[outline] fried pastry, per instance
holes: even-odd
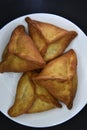
[[[47,23],[34,20],[33,20],[28,17],[25,18],[27,19],[25,19],[28,24],[29,32],[29,34],[33,40],[41,54],[44,58],[45,61],[47,62],[62,54],[63,52],[73,39],[77,36],[77,32],[75,31],[69,31],[59,27],[52,24]]]
[[[76,71],[77,65],[77,59],[75,51],[72,49],[70,50],[59,57],[51,61],[47,64],[46,65],[43,70],[39,73],[39,75],[35,77],[35,80],[46,79],[46,80],[49,79],[57,79],[61,81],[68,80],[72,78]]]
[[[8,44],[7,44],[2,54],[2,58],[1,56],[2,60],[3,62],[6,58],[9,52],[8,49]]]
[[[45,80],[47,79],[42,79],[37,81],[38,84],[41,85],[46,88],[49,92],[50,93],[58,100],[63,102],[68,108],[69,109],[71,109],[73,105],[73,101],[76,93],[77,87],[77,74],[75,74],[72,79],[64,81],[62,81],[62,82],[57,79],[49,79]]]
[[[23,74],[18,83],[17,90],[16,89],[16,94],[14,103],[10,109],[9,108],[8,113],[11,117],[15,117],[25,113],[32,105],[35,99],[35,93],[34,86],[32,82],[29,78],[30,75],[31,77],[31,73],[26,72],[28,73]]]
[[[56,98],[51,95],[47,90],[47,89],[39,85],[35,82],[34,81],[35,89],[35,100],[33,104],[29,110],[28,109],[27,113],[33,113],[40,112],[52,109],[52,108],[59,107],[59,108],[62,107],[61,105]]]
[[[76,93],[77,87],[77,81],[78,83],[77,76],[77,58],[75,53],[74,50],[70,50],[58,58],[48,63],[44,69],[40,72],[41,73],[37,75],[39,76],[35,76],[34,75],[33,80],[37,82],[37,84],[38,84],[44,87],[56,98],[66,104],[66,106],[70,109],[71,109],[73,105],[73,101]]]
[[[69,42],[70,44],[72,40],[76,37],[77,33],[74,31],[68,31],[67,34],[66,34],[63,36],[58,40],[57,40],[53,43],[48,46],[47,51],[44,57],[45,62],[46,61],[49,61],[57,57],[58,56],[60,56],[64,51],[69,44]]]
[[[16,27],[12,33],[9,43],[9,52],[16,55],[17,56],[21,58],[30,62],[32,66],[32,63],[37,64],[39,66],[43,67],[45,63],[39,52],[33,42],[31,38],[26,34],[25,29],[23,25],[20,25]]]
[[[42,112],[52,109],[56,107],[52,102],[47,102],[43,100],[42,101],[40,97],[36,97],[35,101],[31,108],[26,112],[29,113],[33,113]]]
[[[36,64],[32,62],[33,63],[29,62],[31,61],[25,60],[13,54],[9,53],[8,46],[9,45],[7,45],[2,55],[2,60],[0,64],[0,72],[24,72],[36,69],[42,68],[42,66]]]
[[[61,37],[67,33],[67,31],[61,28],[51,24],[38,21],[30,19],[31,18],[27,17],[25,19],[28,24],[29,31],[29,35],[31,36],[37,47],[42,55],[44,55],[46,53],[47,47],[47,46],[53,42],[57,39],[61,39],[59,38]]]

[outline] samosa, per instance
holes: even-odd
[[[75,51],[72,49],[70,49],[70,50],[59,57],[51,61],[47,64],[46,65],[43,70],[39,73],[39,75],[34,78],[37,80],[44,79],[48,80],[46,79],[57,79],[61,81],[63,81],[68,80],[72,78],[76,71],[77,65],[77,57]]]
[[[41,54],[44,58],[45,61],[47,62],[62,54],[63,52],[73,39],[77,36],[77,32],[75,31],[71,31],[73,30],[69,31],[67,30],[62,28],[49,23],[42,22],[35,20],[33,20],[28,17],[25,18],[25,19],[28,24],[29,32],[29,34],[33,40]]]
[[[32,105],[35,99],[35,91],[33,83],[29,78],[31,75],[31,73],[27,73],[29,72],[25,73],[24,73],[20,79],[18,83],[15,97],[15,100],[12,106],[8,111],[8,113],[11,117],[15,117],[25,113]]]
[[[8,111],[8,113],[11,117],[15,117],[23,114],[33,113],[45,111],[56,107],[61,107],[61,105],[56,98],[53,97],[46,89],[47,88],[44,88],[38,85],[34,82],[32,80],[32,76],[37,74],[35,73],[37,72],[27,72],[23,74],[20,79],[18,83],[16,93],[14,102],[12,106]]]
[[[57,40],[53,43],[52,43],[48,46],[47,51],[44,57],[45,62],[46,61],[49,61],[57,57],[58,56],[60,56],[64,51],[71,41],[76,37],[77,33],[74,31],[68,31],[67,34],[66,34],[58,40]]]
[[[77,87],[77,80],[78,82],[77,78],[77,74],[75,74],[73,78],[70,80],[62,81],[62,82],[57,79],[46,79],[48,80],[44,79],[41,79],[37,81],[37,85],[38,84],[42,86],[48,90],[50,94],[51,93],[58,101],[64,102],[62,103],[66,104],[66,106],[70,109],[71,109],[73,105],[73,101],[76,93]]]
[[[66,104],[69,109],[71,109],[73,105],[73,101],[76,93],[77,87],[77,81],[78,83],[77,76],[77,57],[75,51],[71,49],[67,52],[63,54],[63,55],[48,63],[45,67],[38,75],[39,76],[35,76],[34,75],[33,80],[37,82],[37,84],[38,84],[44,87],[56,98]]]
[[[13,54],[9,53],[8,47],[8,43],[6,47],[7,48],[5,48],[3,53],[2,56],[2,61],[0,63],[0,72],[25,72],[31,70],[38,69],[36,68],[40,68],[43,66],[40,66],[32,62],[32,63],[17,56]]]
[[[35,89],[35,100],[32,106],[31,107],[27,112],[28,113],[33,113],[46,111],[51,109],[57,107],[61,108],[62,106],[61,105],[56,98],[51,95],[47,90],[47,89],[39,85],[35,82],[34,81]],[[33,73],[32,77],[34,75]]]
[[[36,47],[32,40],[29,36],[29,35],[26,34],[25,29],[23,25],[20,25],[16,27],[13,31],[11,37],[9,41],[9,52],[16,55],[17,56],[21,58],[30,62],[32,66],[32,62],[33,63],[41,67],[43,67],[45,63],[39,52]]]

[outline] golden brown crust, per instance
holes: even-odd
[[[8,114],[13,117],[15,117],[25,113],[32,105],[35,99],[35,93],[34,86],[31,80],[29,80],[29,74],[25,73],[26,74],[23,74],[18,83],[17,90],[16,91],[16,95],[14,103],[10,109],[8,110]]]
[[[39,51],[42,56],[44,56],[46,52],[47,48],[47,42],[44,36],[43,36],[36,23],[28,17],[26,17],[25,20],[28,24],[29,35],[30,35],[35,44]]]
[[[65,105],[69,108],[67,109],[71,109],[73,105],[73,101],[76,93],[77,87],[77,81],[78,83],[77,78],[77,74],[75,74],[71,80],[67,80],[62,82],[56,79],[46,79],[48,80],[44,79],[39,80],[35,81],[38,82],[36,83],[46,88],[49,92],[50,93],[59,101],[61,101],[65,104],[67,104]]]
[[[34,113],[46,111],[52,109],[56,107],[51,103],[46,102],[42,100],[40,99],[42,98],[36,98],[36,99],[33,105],[32,106],[26,113]]]
[[[2,60],[0,64],[0,72],[24,72],[37,69],[42,68],[42,65],[38,65],[33,62],[31,63],[30,61],[26,60],[23,59],[13,54],[9,53],[8,47],[8,43],[2,55]]]
[[[24,26],[20,25],[21,26],[17,26],[14,30],[11,36],[9,43],[9,52],[16,55],[25,60],[26,60],[36,63],[38,65],[42,65],[42,67],[45,63],[39,52],[33,42],[31,38],[25,33]]]
[[[30,19],[32,18],[26,17],[25,20],[28,24],[29,35],[30,35],[37,47],[41,54],[44,58],[45,61],[47,62],[62,54],[66,48],[77,35],[77,32],[75,31],[69,31],[54,25],[49,23],[42,22],[35,20]]]
[[[47,64],[44,68],[39,74],[38,76],[34,77],[34,80],[47,79],[57,79],[61,81],[68,80],[72,78],[76,71],[77,65],[77,57],[75,51],[71,49],[72,50],[70,50],[59,57],[53,60]]]
[[[67,47],[71,42],[77,35],[77,32],[73,31],[68,31],[66,34],[59,39],[52,43],[48,45],[47,51],[44,57],[44,60],[47,62],[61,55]]]
[[[71,49],[71,50],[68,51],[58,58],[48,63],[45,67],[38,75],[33,77],[32,79],[38,83],[36,84],[38,84],[44,87],[56,98],[60,101],[61,101],[66,104],[66,107],[67,105],[68,109],[71,109],[73,105],[73,101],[76,93],[77,87],[77,58],[75,51]]]
[[[62,106],[55,97],[50,94],[47,90],[47,89],[39,85],[35,82],[34,81],[35,89],[35,100],[32,106],[30,106],[32,107],[28,109],[27,113],[33,113],[45,111],[56,107],[60,107],[58,108],[62,107]],[[36,75],[38,74],[35,72],[33,72],[31,78]]]
[[[42,35],[43,36],[47,43],[48,44],[49,44],[59,39],[68,32],[68,31],[64,29],[49,23],[37,21],[38,20],[33,20],[28,17],[25,18],[25,19],[28,24],[30,25],[30,24],[37,29],[41,36]]]

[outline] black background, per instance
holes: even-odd
[[[87,36],[87,7],[86,0],[0,0],[0,29],[6,24],[12,20],[19,17],[27,14],[36,13],[50,13],[58,15],[66,18],[73,22],[84,31],[84,32]],[[68,121],[62,124],[47,128],[48,129],[52,129],[56,128],[60,130],[72,130],[74,129],[83,130],[81,129],[86,130],[87,128],[87,115],[86,117],[87,111],[87,104],[77,115]],[[29,129],[36,129],[34,128],[33,128],[21,125],[12,121],[5,116],[1,113],[0,114],[0,129],[8,129],[15,130],[15,128],[20,129],[28,130]],[[0,102],[4,100],[2,99],[0,99]],[[84,85],[83,88],[84,90]]]

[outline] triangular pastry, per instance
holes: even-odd
[[[25,113],[32,105],[35,99],[35,93],[34,86],[32,82],[29,78],[30,75],[31,77],[31,73],[24,73],[20,79],[18,83],[15,97],[15,100],[12,106],[8,111],[8,113],[11,117],[15,117]]]
[[[25,19],[28,24],[29,32],[29,34],[33,40],[41,54],[44,58],[44,60],[48,62],[49,61],[62,54],[63,52],[73,39],[77,36],[77,32],[75,31],[69,31],[65,29],[59,27],[49,23],[42,22],[35,20],[33,20],[28,17],[25,18]]]
[[[49,93],[46,88],[42,87],[35,83],[35,91],[36,95],[35,96],[35,100],[32,106],[31,107],[27,112],[28,113],[33,113],[46,111],[52,109],[56,107],[60,107],[58,108],[62,107],[61,104],[59,104],[58,100]]]
[[[73,105],[73,101],[76,93],[77,87],[77,81],[78,83],[77,76],[77,58],[75,53],[74,50],[70,50],[58,58],[48,63],[44,69],[37,75],[39,76],[35,76],[34,75],[33,80],[37,82],[37,84],[38,84],[44,87],[56,98],[60,101],[61,101],[66,104],[69,109],[71,109]]]
[[[24,72],[37,69],[44,67],[42,66],[41,66],[37,64],[36,64],[33,62],[31,62],[27,60],[25,60],[11,53],[9,53],[8,46],[9,45],[7,45],[2,55],[2,61],[0,63],[0,72]]]
[[[77,65],[77,59],[75,51],[72,49],[70,50],[59,57],[51,61],[47,64],[46,65],[43,70],[39,73],[39,75],[34,78],[37,80],[44,79],[48,80],[46,79],[57,79],[61,81],[68,80],[72,78],[76,71]]]
[[[74,31],[68,31],[66,34],[59,39],[57,40],[53,43],[48,46],[46,53],[44,56],[44,60],[47,62],[59,56],[63,53],[66,48],[76,36],[78,34]]]
[[[23,25],[20,25],[16,27],[12,33],[9,43],[9,52],[16,55],[17,56],[21,58],[30,62],[32,63],[30,64],[34,63],[40,66],[43,66],[45,63],[39,52],[36,47],[31,38],[26,34],[25,29]]]

